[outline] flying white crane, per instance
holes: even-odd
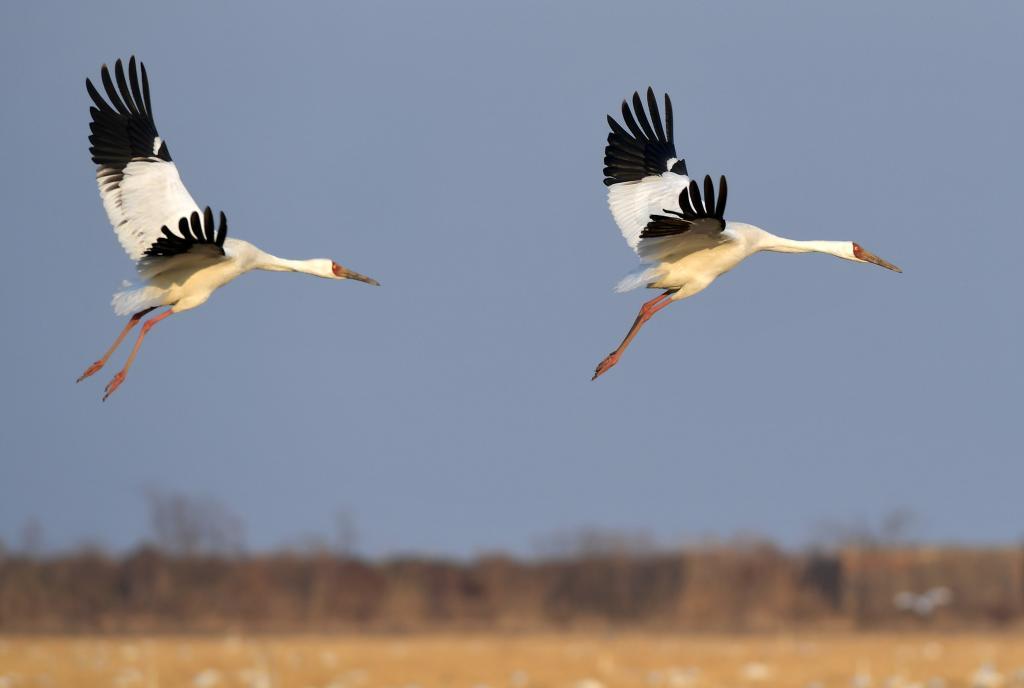
[[[725,176],[721,177],[717,202],[711,176],[704,177],[704,200],[697,182],[689,178],[685,161],[675,155],[672,108],[668,94],[664,97],[665,119],[663,124],[653,89],[647,89],[648,118],[639,92],[632,95],[633,112],[625,99],[622,105],[622,116],[628,131],[609,115],[610,132],[605,152],[604,184],[608,187],[608,201],[612,214],[629,246],[639,255],[644,265],[618,283],[615,291],[624,292],[643,286],[666,291],[644,304],[622,343],[597,366],[593,380],[613,367],[639,330],[654,314],[671,303],[696,294],[751,255],[760,251],[791,253],[827,253],[850,261],[871,263],[902,273],[897,267],[849,241],[798,241],[779,237],[750,224],[724,221],[724,213],[728,191]]]
[[[147,333],[158,322],[175,313],[183,312],[203,304],[217,288],[252,270],[301,272],[328,279],[353,279],[378,286],[376,281],[344,267],[329,259],[287,260],[271,255],[244,241],[227,237],[227,219],[222,211],[216,226],[211,208],[200,209],[184,186],[164,140],[156,132],[146,69],[140,62],[141,78],[133,55],[128,63],[127,76],[120,59],[115,64],[116,88],[106,64],[100,71],[109,104],[87,78],[86,87],[92,100],[90,152],[97,167],[97,181],[104,208],[124,250],[134,262],[146,285],[114,294],[112,304],[117,315],[132,315],[111,348],[79,377],[78,382],[100,370],[135,325],[149,312],[168,305],[169,309],[145,322],[126,363],[105,388],[104,400],[121,385]]]

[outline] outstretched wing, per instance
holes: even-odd
[[[727,200],[728,186],[725,176],[720,177],[719,193],[716,204],[714,185],[710,176],[704,176],[704,200],[696,180],[691,180],[686,188],[680,192],[675,206],[680,210],[662,209],[663,214],[652,214],[641,232],[638,253],[646,260],[662,260],[671,255],[675,257],[717,244],[726,239],[723,233],[726,226],[724,215]]]
[[[696,180],[691,180],[687,188],[680,193],[678,199],[679,211],[663,209],[668,215],[651,215],[648,222],[640,234],[641,239],[656,238],[677,235],[697,228],[713,232],[722,232],[725,228],[724,214],[728,188],[725,176],[720,177],[719,197],[716,205],[714,188],[711,177],[706,175],[704,181],[704,197],[703,201]]]
[[[106,65],[100,70],[107,101],[102,97],[90,80],[86,81],[87,90],[94,104],[90,109],[91,117],[90,154],[97,167],[97,182],[105,210],[123,248],[134,261],[156,256],[149,251],[165,237],[162,227],[178,227],[181,220],[201,211],[182,183],[166,144],[157,133],[153,117],[148,79],[145,67],[140,62],[141,78],[133,55],[128,62],[127,79],[121,60],[116,61],[114,71],[116,86]]]
[[[608,186],[608,203],[614,218],[629,246],[637,251],[641,234],[651,215],[673,205],[680,192],[686,189],[689,182],[685,161],[677,157],[673,139],[673,120],[671,100],[668,95],[664,96],[665,118],[663,124],[653,89],[647,89],[647,107],[650,112],[649,120],[639,92],[632,94],[632,112],[627,101],[622,103],[622,115],[625,128],[609,116],[608,121],[611,130],[605,152],[604,184]]]

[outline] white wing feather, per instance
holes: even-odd
[[[713,190],[707,192],[707,206],[701,201],[699,187],[688,178],[685,161],[677,155],[673,138],[673,117],[671,99],[665,94],[663,120],[653,89],[647,88],[646,107],[639,91],[633,94],[631,101],[624,100],[621,108],[623,125],[609,115],[608,122],[610,130],[605,151],[604,183],[608,188],[608,204],[614,219],[627,243],[638,255],[643,263],[640,268],[620,281],[615,290],[626,291],[650,284],[663,278],[669,264],[697,252],[715,247],[729,240],[723,216],[726,193],[725,181],[723,176],[718,205],[713,202]],[[680,206],[682,195],[689,185],[686,209]],[[712,188],[710,178],[705,177],[705,189]]]
[[[184,186],[164,140],[159,136],[153,117],[148,78],[144,64],[136,63],[134,56],[129,60],[127,71],[121,60],[117,60],[112,75],[106,64],[100,69],[105,98],[88,78],[85,85],[94,105],[90,109],[90,152],[97,169],[97,183],[105,210],[122,246],[130,258],[138,262],[147,257],[147,253],[163,236],[162,228],[166,225],[173,233],[181,220],[201,211]],[[168,255],[165,245],[158,255]],[[179,249],[188,249],[183,241]]]
[[[671,172],[666,172],[659,176],[649,176],[637,181],[614,184],[608,188],[608,204],[614,219],[630,248],[639,253],[638,248],[641,233],[653,214],[661,214],[667,209],[677,208],[679,195],[689,183],[689,177]]]
[[[141,261],[147,249],[162,236],[161,230],[163,226],[176,227],[180,218],[189,216],[200,209],[183,184],[174,163],[155,158],[133,159],[123,170],[123,177],[118,184],[106,182],[102,167],[98,172],[97,180],[104,207],[121,245],[132,260]]]

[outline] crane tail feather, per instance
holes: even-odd
[[[616,293],[622,293],[646,286],[657,279],[662,272],[656,267],[648,267],[628,275],[618,282],[614,290]]]
[[[153,286],[143,286],[137,288],[124,290],[114,294],[111,304],[115,313],[120,316],[127,316],[148,308],[162,305],[163,290]]]

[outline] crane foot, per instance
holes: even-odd
[[[105,393],[103,397],[104,402],[123,382],[126,376],[125,371],[119,371],[105,388]]]
[[[616,352],[613,352],[606,357],[597,367],[591,380],[596,380],[601,375],[617,364],[620,355]]]
[[[76,380],[76,384],[80,382],[84,379],[91,376],[100,370],[105,365],[105,361],[99,360],[90,365],[82,375]]]

